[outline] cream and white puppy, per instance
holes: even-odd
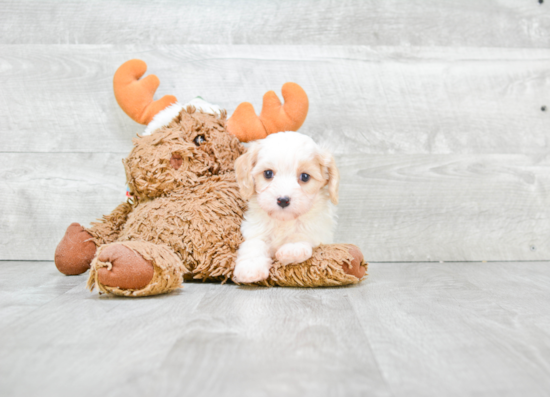
[[[235,166],[237,179],[243,198],[248,199],[248,209],[245,214],[241,229],[244,239],[238,251],[233,277],[233,281],[247,283],[260,281],[268,278],[274,257],[283,264],[300,263],[310,258],[314,247],[332,242],[336,221],[335,206],[338,200],[339,173],[332,155],[327,151],[321,148],[308,136],[295,132],[280,132],[251,143],[247,152],[237,159]]]

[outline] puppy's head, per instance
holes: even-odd
[[[280,220],[291,220],[296,219],[309,211],[318,200],[330,200],[336,205],[338,201],[338,194],[339,174],[333,156],[327,151],[322,149],[308,136],[295,132],[280,132],[269,136],[265,139],[253,142],[246,153],[238,158],[235,164],[237,181],[240,187],[243,198],[248,199],[255,195],[260,206],[270,217]]]

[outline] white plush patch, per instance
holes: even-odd
[[[184,108],[190,105],[194,106],[198,110],[202,111],[205,113],[215,114],[219,115],[222,109],[217,105],[211,104],[199,97],[197,97],[183,105],[178,102],[166,108],[154,116],[153,120],[148,124],[143,134],[144,135],[149,135],[158,129],[168,125],[180,112]]]
[[[221,113],[221,109],[218,105],[212,104],[206,101],[200,97],[197,97],[192,100],[183,106],[185,107],[189,105],[195,106],[194,107],[198,110],[200,110],[205,113],[209,113],[214,115],[218,115]]]
[[[155,115],[153,119],[147,126],[143,134],[144,135],[150,135],[156,130],[162,127],[166,126],[179,114],[183,107],[178,101],[172,105],[164,109]]]

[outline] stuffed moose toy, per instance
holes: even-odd
[[[123,64],[114,75],[114,91],[118,104],[135,121],[148,125],[144,135],[133,140],[134,146],[129,156],[123,160],[130,198],[87,229],[75,222],[69,226],[55,253],[55,265],[64,275],[77,275],[91,269],[87,286],[92,290],[96,285],[100,292],[126,296],[144,296],[166,293],[180,287],[184,280],[226,281],[231,279],[238,247],[243,240],[240,227],[247,204],[241,197],[235,176],[234,161],[247,150],[241,143],[263,138],[272,133],[298,129],[304,122],[308,108],[308,96],[298,84],[287,83],[281,88],[285,103],[281,104],[273,90],[264,95],[262,112],[258,118],[250,102],[240,104],[230,119],[226,119],[226,112],[199,100],[195,106],[180,105],[172,95],[153,102],[153,96],[160,82],[154,74],[140,80],[147,68],[142,60],[132,60]],[[353,245],[333,244],[315,248],[312,257],[304,263],[287,265],[274,262],[268,279],[256,284],[268,286],[312,287],[345,285],[357,283],[364,277],[367,266],[359,249]]]

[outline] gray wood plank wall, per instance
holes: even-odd
[[[223,2],[131,2],[98,0],[84,2],[0,1],[0,260],[49,260],[67,225],[75,220],[85,224],[106,213],[124,198],[124,172],[120,161],[130,150],[132,137],[143,130],[117,107],[111,88],[112,74],[121,63],[135,57],[145,60],[162,81],[157,95],[175,94],[182,102],[199,95],[232,111],[242,101],[251,101],[259,111],[264,91],[278,90],[285,81],[297,81],[310,96],[310,112],[302,131],[334,149],[343,174],[338,240],[359,244],[370,261],[550,260],[550,5],[536,0],[468,1],[279,1],[233,2],[230,8]]]
[[[550,31],[550,16],[545,5],[539,4],[539,0],[353,0],[330,1],[326,0],[275,1],[271,0],[234,0],[229,3],[222,0],[195,1],[189,0],[156,0],[152,1],[124,0],[63,1],[47,0],[22,1],[18,0],[2,0],[1,31],[0,42],[8,44],[237,44],[285,44],[425,46],[547,48]]]

